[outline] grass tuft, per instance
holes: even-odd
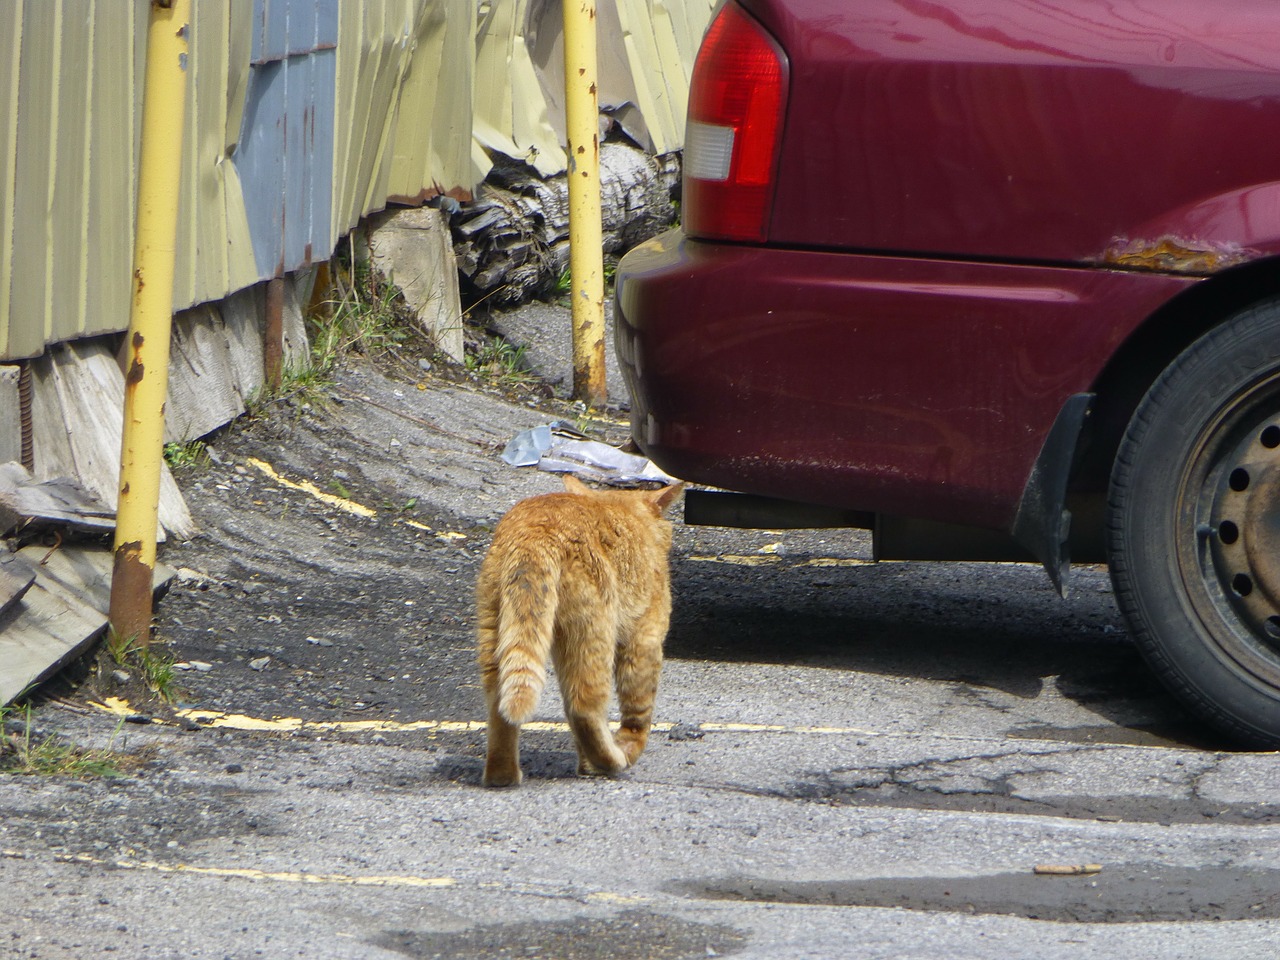
[[[150,691],[167,703],[173,702],[177,693],[174,660],[169,656],[156,652],[153,647],[139,645],[133,637],[123,638],[113,631],[109,631],[107,639],[107,649],[116,666],[136,670]]]
[[[113,745],[123,722],[118,723],[108,748],[85,748],[69,743],[57,735],[39,736],[33,731],[29,704],[19,708],[0,707],[0,771],[22,775],[63,776],[79,779],[121,778],[150,759],[147,753],[125,753],[115,750]]]
[[[473,374],[490,379],[505,386],[514,386],[531,383],[538,380],[538,376],[527,369],[525,357],[528,349],[523,345],[516,345],[502,339],[496,339],[481,346],[476,352],[468,354],[464,361],[466,369]]]

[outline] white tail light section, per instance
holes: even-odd
[[[714,125],[690,120],[686,127],[683,171],[685,176],[708,181],[724,181],[729,179],[735,135],[733,127]]]

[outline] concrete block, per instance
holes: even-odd
[[[423,331],[432,338],[439,350],[458,363],[463,359],[462,315],[457,270],[448,223],[443,213],[435,208],[424,207],[385,212],[370,219],[369,246],[374,266],[401,289],[408,303],[417,315]]]

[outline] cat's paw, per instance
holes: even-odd
[[[619,753],[618,762],[607,766],[594,764],[584,758],[580,758],[577,775],[587,777],[613,777],[626,770],[630,765],[625,756]]]
[[[482,778],[482,783],[485,787],[494,788],[509,788],[519,786],[523,780],[522,773],[518,767],[514,769],[491,769],[487,765]]]

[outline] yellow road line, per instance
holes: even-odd
[[[269,464],[257,458],[249,457],[246,462],[283,487],[303,492],[328,505],[353,515],[368,519],[376,518],[377,510],[352,500],[322,491],[313,483],[306,480],[294,481],[284,477]],[[458,540],[467,539],[466,534],[450,531],[436,531],[432,527],[410,518],[397,517],[394,521],[431,534],[443,540]]]
[[[402,721],[378,720],[316,721],[292,717],[259,718],[246,715],[207,710],[181,709],[174,712],[177,716],[209,727],[266,732],[303,732],[386,733],[413,732],[473,733],[486,731],[485,721],[435,720]],[[873,735],[872,731],[856,727],[706,722],[689,726],[695,731],[705,733],[770,733],[861,736]],[[128,702],[119,698],[108,698],[101,702],[91,702],[91,706],[117,716],[127,716],[138,713]],[[566,722],[533,721],[522,724],[522,730],[532,732],[569,733],[569,728]],[[653,732],[668,732],[677,725],[669,721],[653,724]]]
[[[127,859],[110,860],[93,857],[86,854],[54,854],[53,859],[58,862],[104,866],[111,868],[166,873],[312,884],[327,884],[361,886],[435,888],[456,886],[456,880],[448,877],[421,877],[417,876],[320,874],[286,871],[267,871],[251,868],[203,867],[189,864]],[[2,850],[0,857],[15,859],[34,859],[19,851]]]
[[[690,555],[687,559],[694,562],[720,563],[743,566],[762,566],[783,563],[786,557],[775,553],[763,553],[747,555],[721,554],[717,555]],[[818,557],[796,562],[794,566],[804,566],[820,568],[871,565],[876,561],[858,558],[830,558]]]
[[[305,480],[298,482],[290,480],[282,476],[269,464],[257,458],[249,457],[247,462],[274,481],[284,487],[304,492],[329,505],[357,516],[372,518],[376,516],[375,510],[345,498],[323,492],[312,483]]]

